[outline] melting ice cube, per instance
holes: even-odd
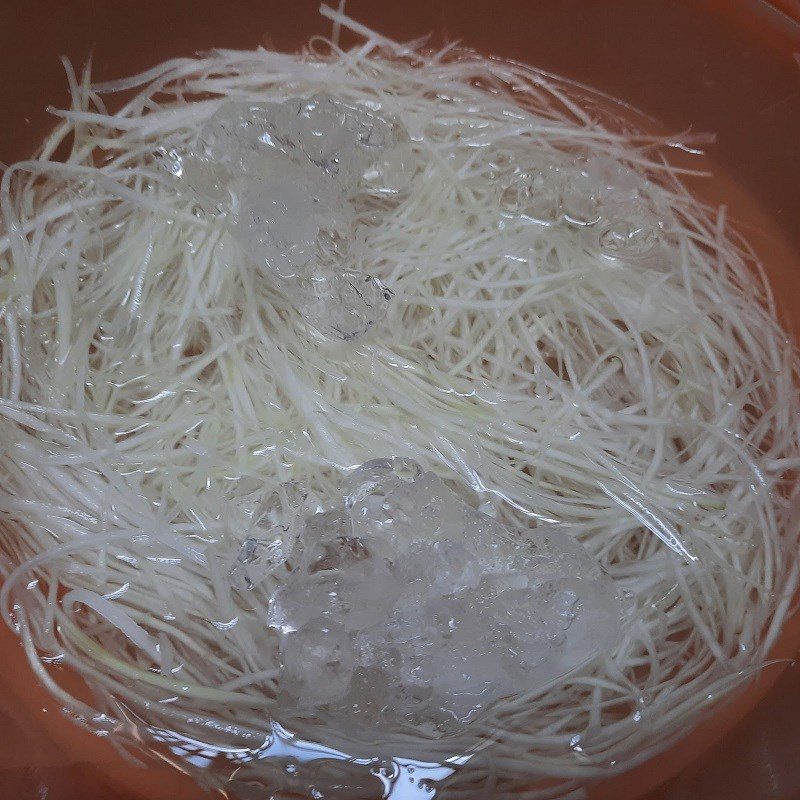
[[[232,587],[241,590],[250,590],[255,588],[267,575],[274,565],[281,558],[280,539],[268,545],[255,537],[248,537],[241,546],[234,563],[229,572]]]
[[[658,245],[661,239],[661,232],[659,227],[653,219],[644,215],[640,214],[638,218],[613,219],[601,225],[598,235],[600,249],[603,255],[611,259],[640,259],[652,253]]]
[[[361,106],[323,94],[275,103],[225,102],[201,129],[195,149],[187,154],[172,150],[164,154],[164,165],[179,179],[179,186],[205,210],[221,212],[229,207],[231,236],[256,266],[284,278],[304,277],[302,283],[290,284],[306,320],[325,337],[346,340],[360,337],[384,316],[392,293],[376,278],[329,267],[330,255],[338,265],[347,242],[352,221],[351,194],[366,172],[396,142],[393,126],[377,114]],[[317,274],[307,274],[311,263],[316,262]]]
[[[335,700],[346,692],[352,678],[354,665],[352,651],[348,634],[333,623],[312,622],[303,629],[302,635],[290,634],[282,639],[281,652],[287,689],[296,693],[305,705],[319,705]]]
[[[231,183],[231,191],[235,199],[232,216],[232,232],[235,239],[255,264],[286,277],[293,276],[314,258],[320,225],[325,223],[326,215],[318,200],[305,184],[285,179],[242,179]]]
[[[317,275],[301,283],[300,311],[305,320],[325,337],[347,341],[363,336],[369,329],[384,318],[388,310],[393,294],[379,279],[362,273],[348,271]]]
[[[211,213],[220,213],[225,209],[230,199],[228,188],[230,175],[221,164],[190,154],[183,153],[173,148],[163,154],[162,161],[170,173],[178,179],[179,192],[188,196],[205,211]]]
[[[334,509],[308,516],[294,544],[293,570],[270,600],[269,624],[278,631],[284,656],[282,685],[290,701],[306,706],[325,705],[329,714],[348,716],[355,708],[378,724],[392,719],[451,731],[502,698],[543,688],[615,645],[621,632],[620,603],[612,587],[582,546],[561,531],[517,533],[470,507],[438,477],[408,459],[380,459],[367,463],[346,477],[341,498]]]
[[[297,98],[278,103],[225,102],[203,127],[198,140],[198,153],[207,160],[222,164],[232,173],[271,177],[277,170],[282,178],[288,169],[342,193],[353,188],[373,161],[394,141],[392,126],[378,115],[364,108],[321,93],[310,98]]]
[[[278,565],[284,564],[291,556],[297,534],[298,516],[304,525],[303,509],[309,494],[303,485],[295,481],[288,481],[280,484],[264,498],[263,490],[256,489],[239,497],[239,503],[250,523],[247,536],[242,543],[229,571],[231,585],[240,591],[256,589]]]

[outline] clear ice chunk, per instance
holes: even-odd
[[[315,257],[320,227],[332,221],[326,214],[324,208],[306,183],[285,179],[241,179],[231,183],[233,202],[231,231],[234,238],[255,264],[284,277],[293,277]]]
[[[259,586],[274,569],[276,565],[283,563],[286,555],[283,545],[283,539],[278,531],[271,539],[261,539],[254,537],[249,537],[245,539],[240,548],[235,561],[229,572],[232,587],[239,590],[252,590]]]
[[[372,460],[346,476],[336,508],[307,516],[298,529],[292,560],[294,568],[271,597],[267,620],[281,640],[282,685],[289,702],[326,707],[326,713],[346,717],[357,708],[361,719],[404,721],[448,732],[459,728],[484,709],[503,698],[540,690],[616,645],[621,633],[622,602],[583,546],[558,529],[512,533],[506,526],[472,508],[437,476],[406,458]]]
[[[309,499],[308,489],[300,482],[294,480],[290,480],[279,484],[253,512],[254,522],[276,526],[280,526],[287,531]]]
[[[363,273],[347,271],[316,275],[303,281],[301,285],[299,309],[306,322],[325,337],[330,339],[349,341],[363,336],[375,325],[385,318],[393,295],[392,291],[378,279]]]
[[[543,169],[535,169],[523,171],[517,174],[509,184],[501,189],[499,200],[501,211],[507,216],[520,218],[535,224],[550,228],[562,220],[560,178],[554,166]]]
[[[285,564],[292,554],[293,546],[298,534],[295,529],[299,521],[304,524],[303,510],[309,494],[303,485],[295,481],[287,481],[279,485],[265,496],[264,488],[257,485],[239,498],[239,505],[248,523],[247,536],[242,543],[229,570],[229,576],[232,587],[240,591],[248,591],[257,588],[278,565]]]
[[[393,133],[391,125],[379,116],[364,108],[351,105],[328,95],[320,94],[309,99],[295,100],[281,104],[282,146],[285,153],[303,165],[306,161],[318,168],[342,190],[348,190],[363,177],[365,171],[385,149],[393,143]]]
[[[307,520],[303,534],[303,565],[309,574],[326,571],[351,569],[370,559],[371,553],[362,540],[354,535],[352,523],[348,514],[343,511],[333,511],[317,514]]]
[[[370,506],[382,504],[387,494],[404,484],[417,478],[422,472],[421,466],[411,459],[394,457],[390,459],[376,459],[366,462],[347,476],[343,484],[345,506],[351,509],[356,508],[361,509],[365,503]],[[369,513],[369,509],[355,511],[357,516]],[[372,514],[378,509],[372,508]]]
[[[401,587],[398,581],[390,574],[381,570],[370,570],[351,575],[343,571],[324,572],[294,580],[276,590],[271,600],[268,615],[269,624],[285,633],[300,631],[314,620],[340,625],[348,631],[357,631],[369,627],[379,621],[391,606]]]
[[[379,193],[386,195],[394,195],[408,187],[419,168],[419,162],[410,142],[402,142],[386,149],[371,168],[367,170],[364,177],[370,186]]]
[[[453,596],[464,590],[477,588],[481,580],[480,563],[466,546],[452,540],[445,540],[416,545],[408,551],[397,569],[399,576],[409,582],[422,578],[428,581],[429,588],[436,594],[442,597]]]
[[[233,173],[246,173],[258,163],[257,159],[250,160],[249,156],[259,154],[267,159],[279,150],[278,142],[272,137],[275,130],[275,117],[280,107],[279,103],[253,103],[230,101],[221,105],[203,126],[198,137],[196,148],[198,156],[227,168]]]
[[[206,212],[230,212],[230,235],[254,264],[285,279],[302,276],[305,282],[298,290],[306,320],[325,337],[347,340],[357,338],[384,317],[391,294],[376,278],[340,270],[353,219],[352,192],[376,162],[385,163],[397,141],[393,125],[371,110],[325,94],[265,103],[224,102],[203,126],[192,151],[171,150],[161,154],[165,166],[178,180],[179,191],[189,196]],[[311,261],[326,273],[308,274]]]
[[[354,666],[353,654],[348,634],[334,624],[317,622],[306,626],[301,633],[291,633],[283,638],[281,645],[281,655],[287,689],[295,694],[303,706],[316,706],[336,700],[347,690],[352,678]]]
[[[580,173],[584,190],[601,204],[606,212],[613,208],[620,212],[635,210],[640,204],[640,199],[646,187],[644,179],[635,171],[618,160],[610,157],[595,157],[585,162]]]
[[[259,103],[229,102],[220,107],[203,128],[198,140],[198,152],[209,161],[222,164],[233,173],[271,177],[275,170],[284,171],[291,163],[295,173],[304,174],[340,193],[352,189],[363,176],[365,171],[394,140],[392,126],[377,114],[328,95],[321,94],[308,98],[297,98],[278,103]]]
[[[173,149],[163,153],[162,161],[170,173],[175,176],[180,193],[189,197],[205,211],[209,213],[221,213],[226,207],[230,199],[228,188],[230,177],[222,165],[190,154],[185,154]]]
[[[592,231],[593,240],[588,242],[609,258],[640,258],[648,254],[658,243],[659,226],[656,215],[648,203],[648,181],[632,169],[611,158],[596,157],[546,164],[511,165],[513,169],[500,184],[499,207],[504,219],[518,219],[549,227],[565,222],[571,226]]]
[[[660,229],[651,219],[645,219],[640,217],[639,219],[629,217],[624,219],[614,219],[602,225],[599,234],[599,246],[602,254],[611,259],[638,260],[646,257],[654,251],[661,241]]]

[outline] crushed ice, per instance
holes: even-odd
[[[361,337],[374,325],[384,318],[393,295],[392,291],[376,278],[359,272],[332,272],[315,275],[300,284],[300,307],[304,317],[323,335],[347,341]]]
[[[373,723],[401,721],[442,732],[467,721],[499,699],[539,690],[617,644],[621,631],[619,599],[588,553],[564,531],[527,531],[516,536],[500,522],[472,508],[434,474],[405,458],[370,461],[347,476],[340,500],[323,511],[299,510],[282,536],[291,554],[283,583],[271,595],[267,622],[280,636],[281,694],[302,708],[326,707],[327,711]],[[268,554],[264,547],[245,542],[244,560],[249,565]]]
[[[190,152],[171,150],[164,155],[165,166],[178,180],[179,189],[207,213],[229,213],[230,234],[253,263],[268,273],[285,279],[307,322],[328,338],[350,339],[362,335],[385,315],[391,294],[370,275],[357,275],[353,278],[328,270],[314,272],[314,262],[325,261],[325,242],[347,241],[352,221],[351,195],[367,173],[393,161],[387,157],[396,143],[393,126],[373,111],[321,93],[312,97],[262,103],[228,102],[222,105],[203,126]]]
[[[647,181],[632,169],[611,158],[595,157],[540,164],[513,165],[512,176],[499,181],[499,205],[501,216],[508,220],[522,220],[549,228],[560,224],[582,231],[587,244],[608,260],[634,260],[644,258],[654,251],[662,237],[662,226],[657,213],[649,207]],[[506,165],[497,170],[502,176]]]

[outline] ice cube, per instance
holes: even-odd
[[[273,593],[268,610],[268,624],[286,634],[298,631],[315,620],[329,624],[341,624],[352,609],[351,597],[352,593],[352,582],[335,575],[321,574],[313,576],[301,575],[281,586]]]
[[[323,263],[331,250],[339,258],[353,217],[348,195],[363,176],[365,170],[394,140],[393,127],[374,112],[323,94],[307,99],[300,98],[278,103],[225,102],[203,126],[193,151],[165,150],[162,159],[168,170],[179,179],[179,187],[206,210],[220,212],[231,209],[231,234],[254,263],[285,278],[296,275],[318,255]],[[353,339],[383,316],[389,294],[377,280],[364,276],[365,284],[351,282],[349,274],[334,274],[321,279],[325,286],[307,291],[308,317],[324,334]],[[333,304],[330,313],[325,313],[325,304]]]
[[[277,485],[254,511],[253,516],[255,522],[275,527],[280,526],[287,530],[299,513],[305,506],[309,496],[308,490],[301,482],[290,480]]]
[[[424,543],[414,546],[407,551],[398,565],[398,573],[402,579],[413,580],[421,577],[426,581],[430,591],[443,597],[454,595],[467,589],[475,589],[481,581],[481,563],[464,545],[452,540],[444,540],[430,543]]]
[[[324,572],[309,576],[305,574],[299,575],[275,591],[270,602],[268,614],[268,624],[285,634],[298,630],[315,620],[338,625],[349,631],[362,630],[378,622],[388,612],[401,590],[399,582],[390,575],[376,571],[353,576],[340,572]]]
[[[280,529],[271,539],[264,540],[253,537],[246,538],[241,546],[234,563],[229,572],[232,587],[241,590],[251,590],[260,585],[274,568],[285,561],[283,542]]]
[[[183,153],[175,149],[171,149],[163,154],[162,161],[170,173],[177,178],[179,192],[187,196],[204,210],[210,213],[221,213],[231,199],[228,190],[230,176],[221,164],[204,159],[188,153]]]
[[[196,148],[199,155],[210,160],[224,165],[235,171],[239,169],[239,160],[244,152],[253,152],[267,154],[279,151],[279,146],[273,137],[275,118],[281,107],[279,103],[254,103],[230,101],[222,104],[201,129]]]
[[[512,691],[511,680],[502,663],[495,653],[483,651],[476,643],[482,640],[477,638],[471,642],[461,642],[458,646],[439,649],[431,658],[432,687],[442,709],[450,714],[458,721],[463,722],[493,702]],[[483,632],[476,629],[475,636],[480,637]]]
[[[306,183],[284,179],[239,179],[230,184],[233,201],[231,232],[234,238],[255,264],[283,277],[293,277],[315,257],[320,226],[328,223],[324,209]]]
[[[348,514],[343,510],[315,514],[307,520],[302,537],[303,546],[302,559],[303,566],[309,574],[331,570],[346,570],[370,559],[370,551],[361,539],[354,535],[352,523]]]
[[[297,98],[278,103],[254,103],[230,102],[223,105],[204,126],[198,141],[198,150],[209,160],[221,163],[233,172],[267,177],[272,176],[290,161],[297,171],[340,192],[350,190],[362,177],[366,168],[393,140],[392,126],[378,115],[364,108],[321,93],[311,98]]]
[[[561,194],[561,209],[564,219],[573,226],[582,227],[595,225],[602,217],[600,207],[600,201],[596,193],[597,188],[591,178],[587,176],[585,172],[579,172],[571,176],[571,180],[566,181]]]
[[[514,694],[539,691],[615,645],[621,633],[620,606],[612,587],[584,548],[563,529],[537,529],[513,534],[501,523],[473,509],[438,476],[405,459],[380,459],[365,463],[346,477],[333,510],[308,516],[298,537],[296,567],[271,597],[267,621],[281,637],[289,687],[308,704],[326,703],[328,713],[359,714],[359,719],[380,722],[395,719],[443,733],[459,727],[492,704]],[[325,675],[331,669],[334,687],[316,695],[309,685]],[[309,673],[304,675],[301,658],[309,658]],[[324,648],[333,641],[334,656]]]
[[[467,521],[473,519],[477,513],[479,518],[484,517],[467,505],[433,472],[423,472],[411,482],[406,482],[398,487],[387,496],[384,506],[394,521],[405,526],[412,541],[463,540]]]
[[[282,103],[262,103],[228,102],[221,106],[202,128],[194,152],[195,158],[225,171],[231,181],[243,178],[273,180],[279,182],[295,178],[313,185],[316,177],[313,170],[305,169],[287,157],[278,135],[284,111]],[[325,192],[325,188],[317,182],[313,192],[318,195]]]
[[[282,641],[280,653],[283,669],[283,688],[289,691],[305,706],[315,706],[330,703],[345,696],[352,678],[354,665],[352,647],[349,638],[345,632],[334,624],[316,622],[286,636]]]
[[[366,462],[346,477],[343,488],[345,507],[351,509],[355,519],[366,517],[376,518],[380,516],[383,505],[388,494],[403,484],[412,481],[421,474],[421,467],[411,459],[403,458],[394,458],[390,459],[376,459]]]
[[[585,181],[584,185],[587,193],[596,198],[601,205],[606,216],[612,207],[623,214],[627,211],[633,210],[642,203],[639,198],[646,185],[645,179],[629,167],[610,157],[595,156],[584,163],[582,171]]]
[[[380,458],[366,462],[354,470],[345,478],[343,485],[345,492],[345,506],[351,507],[366,496],[376,494],[384,497],[388,487],[393,487],[402,482],[411,481],[420,475],[422,471],[417,462],[407,458]]]
[[[393,294],[379,279],[362,273],[348,271],[319,274],[302,282],[299,306],[302,317],[313,327],[326,338],[348,341],[361,337],[384,318],[388,310]]]
[[[548,227],[552,226],[561,221],[560,194],[562,189],[559,175],[554,167],[545,167],[525,170],[515,174],[509,183],[501,189],[499,199],[500,209],[506,217],[518,217],[526,221]]]
[[[347,189],[360,180],[366,170],[380,153],[393,142],[392,126],[378,115],[362,107],[349,104],[328,95],[320,94],[309,99],[292,101],[283,104],[284,137],[283,144],[285,152],[296,160],[306,159],[319,168],[342,188]]]
[[[372,188],[379,193],[391,195],[396,194],[406,188],[410,183],[419,167],[419,160],[413,150],[410,142],[405,142],[389,148],[380,156],[372,168],[367,171],[364,177]]]
[[[564,588],[554,593],[551,602],[556,625],[563,630],[567,630],[570,626],[576,615],[576,606],[578,602],[578,596],[576,592],[568,588]]]
[[[633,260],[639,260],[649,255],[655,250],[661,239],[661,232],[656,221],[640,214],[638,218],[613,219],[607,222],[602,223],[598,232],[599,246],[602,254],[610,259]]]

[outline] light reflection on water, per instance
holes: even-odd
[[[403,757],[381,758],[355,758],[342,751],[300,738],[288,731],[276,722],[272,722],[263,745],[257,748],[227,746],[208,743],[165,728],[147,725],[146,738],[165,747],[181,763],[202,771],[213,769],[222,773],[221,765],[228,766],[232,780],[241,768],[249,765],[254,778],[261,777],[264,781],[265,800],[272,795],[265,794],[272,789],[270,777],[281,772],[293,774],[304,781],[310,792],[309,797],[324,798],[325,793],[313,788],[314,776],[309,772],[306,776],[297,765],[338,762],[359,769],[375,778],[375,796],[390,800],[431,800],[435,795],[439,785],[470,759],[472,754],[449,757],[440,762],[431,762]],[[264,767],[263,771],[251,769],[260,763]]]

